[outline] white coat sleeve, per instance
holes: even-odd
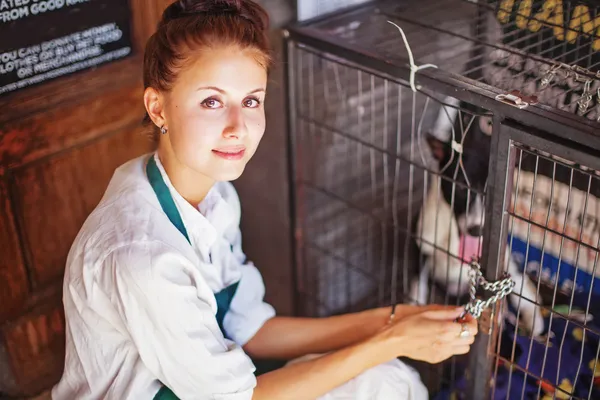
[[[103,280],[102,286],[112,293],[113,299],[145,366],[181,399],[201,399],[250,400],[256,383],[254,365],[240,347],[224,339],[215,317],[216,307],[212,293],[195,268],[189,261],[161,242],[143,242],[115,250],[107,259],[98,278]]]
[[[225,316],[223,323],[225,330],[230,338],[241,346],[245,345],[260,329],[264,324],[276,314],[274,308],[269,304],[264,301],[265,291],[265,286],[261,274],[254,264],[246,260],[246,257],[241,248],[241,233],[238,229],[232,244],[232,250],[235,260],[240,264],[239,268],[241,272],[240,282],[236,293],[231,303],[229,311]]]
[[[248,261],[242,247],[242,235],[239,227],[241,218],[241,205],[236,190],[230,182],[219,182],[219,189],[221,194],[230,207],[235,216],[234,222],[225,233],[226,238],[231,244],[233,262],[238,263],[241,274],[240,283],[231,303],[229,312],[225,316],[223,323],[225,330],[230,338],[241,346],[245,345],[259,330],[265,322],[274,317],[276,313],[274,308],[264,301],[265,287],[261,274],[254,264]]]

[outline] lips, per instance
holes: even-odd
[[[231,147],[221,148],[212,150],[213,154],[221,158],[228,160],[237,160],[242,159],[244,155],[246,150],[244,146],[233,146]]]

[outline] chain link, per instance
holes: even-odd
[[[465,307],[465,313],[471,314],[474,318],[478,319],[484,311],[494,303],[509,295],[513,290],[515,286],[515,282],[506,273],[503,279],[493,282],[487,281],[483,276],[480,265],[477,261],[473,260],[470,264],[470,288],[469,292],[470,296],[470,301]],[[488,291],[494,294],[486,300],[482,300],[476,296],[478,287],[482,287],[487,293]]]
[[[573,75],[573,81],[576,82],[583,83],[583,91],[580,98],[577,101],[577,114],[581,116],[586,114],[594,96],[592,89],[593,80],[600,80],[600,71],[595,72],[577,65],[570,65],[563,63],[553,63],[542,77],[539,90],[536,95],[542,90],[546,89],[553,81],[557,74],[561,73],[561,74],[565,80]],[[598,109],[600,114],[600,89],[599,87]],[[597,121],[600,122],[600,115],[597,116]]]

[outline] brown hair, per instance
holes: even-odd
[[[247,51],[263,66],[268,70],[272,62],[271,52],[267,33],[269,20],[266,11],[258,4],[250,0],[179,0],[168,6],[163,13],[156,32],[149,38],[145,48],[143,72],[144,88],[150,87],[163,91],[170,90],[179,70],[184,67],[190,52],[202,49],[233,45]],[[151,118],[146,114],[143,123],[150,124]],[[153,137],[158,136],[155,128]]]

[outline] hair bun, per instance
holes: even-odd
[[[257,4],[250,0],[178,0],[167,7],[163,13],[161,24],[165,24],[171,21],[179,18],[200,15],[230,15],[244,18],[256,26],[259,30],[264,31],[268,28],[268,17],[262,8]]]
[[[177,2],[184,13],[193,14],[200,13],[221,14],[219,13],[228,14],[238,14],[242,12],[242,0],[181,0]]]

